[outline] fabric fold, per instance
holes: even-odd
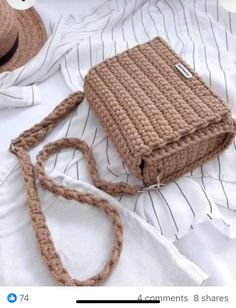
[[[23,66],[11,72],[5,72],[0,75],[0,108],[29,107],[41,103],[41,99],[38,87],[36,91],[36,84],[52,76],[60,67],[62,62],[70,51],[84,39],[88,37],[88,33],[95,34],[102,28],[108,17],[110,17],[114,9],[113,2],[110,0],[96,10],[97,18],[97,25],[95,30],[91,29],[93,26],[93,14],[89,14],[78,21],[75,15],[67,15],[61,16],[52,22],[50,22],[50,29],[51,35],[48,40],[36,56]],[[78,86],[72,85],[71,90],[78,90]],[[33,91],[32,95],[29,94]]]
[[[112,206],[119,210],[124,230],[124,241],[121,256],[115,269],[103,286],[197,286],[205,284],[208,277],[201,269],[178,252],[172,243],[159,234],[153,227],[135,214],[125,208],[116,200],[109,195],[82,181],[77,181],[58,172],[50,172],[50,176],[56,181],[65,186],[85,192],[90,192],[108,200]],[[0,185],[0,246],[5,248],[0,250],[0,261],[4,266],[4,270],[1,271],[0,280],[1,285],[32,286],[58,285],[48,270],[46,264],[41,257],[28,212],[26,201],[26,193],[19,163],[14,160],[14,156],[10,153],[5,152],[3,164],[14,167],[10,172],[5,173],[4,179]],[[112,246],[112,225],[102,211],[90,206],[72,201],[65,200],[45,191],[38,184],[38,189],[42,205],[52,237],[65,266],[74,278],[85,279],[96,273],[102,268]]]

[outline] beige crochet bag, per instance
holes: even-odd
[[[236,125],[231,116],[230,109],[203,81],[160,37],[149,42],[135,47],[105,61],[91,69],[86,77],[84,89],[87,100],[92,106],[98,118],[113,142],[131,172],[140,179],[143,179],[146,185],[155,184],[158,175],[162,183],[170,181],[195,168],[220,153],[228,146],[235,136]]]
[[[61,284],[72,286],[88,286],[99,285],[107,279],[118,261],[121,252],[123,232],[119,214],[106,200],[92,194],[81,192],[65,187],[49,178],[44,169],[46,160],[53,154],[64,148],[75,148],[83,153],[88,163],[89,170],[94,183],[97,187],[113,195],[123,193],[133,194],[147,190],[158,189],[160,185],[180,176],[212,158],[224,150],[234,138],[236,130],[236,125],[231,116],[229,108],[217,95],[212,92],[198,75],[182,60],[178,57],[162,39],[156,38],[150,42],[140,45],[107,60],[91,69],[86,77],[84,88],[85,93],[77,92],[68,97],[58,106],[42,121],[23,133],[11,143],[10,151],[17,155],[20,161],[27,190],[28,204],[32,222],[42,255],[47,264],[49,269]],[[36,174],[41,184],[44,188],[69,200],[73,199],[80,202],[102,209],[112,221],[114,234],[114,243],[108,260],[99,273],[84,281],[72,278],[63,265],[54,244],[41,207],[36,185]],[[78,106],[84,100],[84,94],[92,106],[98,118],[113,142],[128,167],[133,174],[144,181],[145,186],[131,186],[125,182],[113,183],[107,182],[99,177],[92,151],[84,141],[77,138],[64,138],[47,144],[37,156],[36,173],[28,152],[32,148],[42,141],[58,123]]]

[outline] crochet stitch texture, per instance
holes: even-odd
[[[234,137],[236,126],[229,109],[225,102],[213,92],[195,72],[167,45],[164,40],[158,37],[147,43],[137,46],[107,60],[92,68],[86,76],[84,89],[87,100],[92,106],[99,120],[132,173],[149,185],[156,182],[157,175],[159,175],[162,183],[172,180],[195,168],[220,153],[230,144]],[[179,62],[193,75],[189,79],[179,72],[176,67]]]

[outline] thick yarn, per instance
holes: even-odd
[[[236,126],[231,116],[229,108],[223,100],[215,94],[193,70],[160,38],[156,38],[150,42],[137,46],[118,55],[104,61],[91,69],[86,77],[84,86],[86,98],[92,106],[98,118],[128,167],[133,174],[144,181],[147,185],[154,184],[159,174],[161,182],[165,183],[176,178],[193,169],[222,152],[234,138]],[[193,76],[189,79],[183,76],[176,68],[177,63],[182,63]]]
[[[39,180],[43,188],[64,198],[69,200],[73,200],[102,209],[111,220],[113,225],[114,235],[114,242],[110,257],[104,266],[100,273],[84,281],[72,278],[64,267],[54,245],[50,232],[46,222],[46,218],[41,207],[36,185],[36,176],[28,151],[39,143],[45,138],[61,119],[65,117],[77,107],[84,97],[83,93],[77,92],[67,98],[58,106],[42,121],[23,133],[16,139],[13,142],[10,150],[19,158],[26,187],[29,210],[37,240],[43,257],[47,264],[49,269],[60,283],[66,286],[90,286],[99,285],[107,279],[118,261],[122,248],[123,234],[123,230],[119,214],[106,200],[90,193],[86,193],[65,187],[55,182],[47,176],[44,170],[46,160],[54,153],[59,150],[65,148],[75,148],[82,151],[88,163],[88,167],[92,177],[96,185],[109,193],[115,194],[119,192],[134,193],[139,189],[134,187],[129,187],[125,182],[118,185],[106,182],[100,179],[91,150],[85,142],[76,138],[64,138],[48,144],[43,149],[37,156],[36,172]]]

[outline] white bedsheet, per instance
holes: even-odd
[[[89,60],[93,64],[126,48],[148,40],[154,36],[159,35],[166,39],[177,52],[221,95],[231,104],[234,114],[236,114],[236,98],[234,87],[236,76],[236,37],[236,16],[228,13],[220,8],[217,0],[177,1],[170,0],[156,1],[127,1],[127,7],[124,0],[117,1],[107,1],[116,11],[117,24],[124,13],[122,9],[126,8],[127,19],[123,24],[123,32],[118,30],[111,24],[103,33],[104,37],[91,36],[84,40],[80,46],[81,63],[80,72],[84,75],[89,68]],[[176,244],[179,249],[203,269],[210,277],[208,284],[213,285],[220,285],[236,279],[235,264],[236,248],[235,233],[236,219],[235,215],[236,203],[235,187],[236,167],[235,145],[233,144],[223,155],[205,166],[194,171],[188,177],[184,177],[177,182],[169,184],[158,194],[147,194],[139,198],[122,196],[120,200],[128,209],[133,210],[147,221],[156,227],[159,232],[172,241],[179,239]],[[74,89],[82,89],[83,81],[75,67],[74,60],[76,50],[72,51],[67,58],[67,66],[65,70],[66,61],[62,63],[62,70],[68,86],[66,86],[59,73],[39,85],[43,100],[41,105],[26,109],[8,110],[0,111],[0,122],[4,132],[0,141],[0,147],[7,147],[10,139],[42,118],[63,98]],[[112,180],[128,180],[131,184],[134,180],[123,165],[89,109],[88,105],[85,101],[78,110],[78,114],[71,117],[62,129],[55,130],[49,140],[57,135],[82,136],[89,143],[94,143],[94,150],[99,166],[100,171],[103,176]],[[67,152],[58,155],[51,160],[49,167],[62,171],[69,176],[89,182],[89,177],[83,160],[80,154]],[[72,1],[66,6],[63,1],[41,1],[36,5],[47,23],[55,14],[69,12],[77,13],[77,7],[81,8],[79,15],[86,15],[85,10],[89,11],[91,3],[95,4],[95,1]],[[115,39],[111,40],[106,39],[112,28]],[[102,25],[91,22],[88,27],[97,27]],[[110,23],[109,14],[104,21]],[[135,21],[135,31],[131,25]],[[96,1],[100,5],[105,1]],[[89,46],[93,46],[92,53]],[[111,168],[112,174],[107,167]],[[117,46],[114,41],[118,42]]]
[[[58,172],[52,172],[51,177],[62,185],[84,192],[91,193],[99,197],[107,199],[114,209],[118,210],[123,227],[123,240],[122,251],[117,265],[103,285],[108,286],[196,286],[205,284],[208,277],[204,272],[178,252],[177,248],[161,235],[149,224],[132,212],[128,210],[112,197],[91,185],[83,182],[74,180]],[[18,159],[11,152],[0,152],[0,158],[3,163],[0,167],[0,262],[3,266],[0,275],[0,285],[22,286],[60,285],[49,271],[40,253],[26,204],[26,193]],[[39,188],[38,193],[56,249],[61,257],[63,264],[72,277],[81,280],[88,279],[101,271],[109,257],[113,242],[112,223],[101,209],[73,201],[69,201],[54,195]]]

